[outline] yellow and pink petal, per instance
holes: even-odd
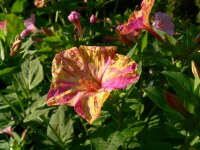
[[[108,68],[107,69],[102,79],[102,88],[109,89],[107,90],[119,89],[123,88],[139,80],[139,73],[138,75],[136,71],[137,71],[138,67],[137,63],[132,60],[129,58],[125,56],[118,54],[116,54],[112,61],[112,62]]]
[[[101,90],[95,93],[88,93],[81,97],[81,99],[75,104],[75,108],[74,108],[78,115],[79,115],[90,123],[90,124],[93,123],[96,118],[99,117],[101,110],[102,107],[105,101],[108,97],[110,93],[109,91],[101,91]]]

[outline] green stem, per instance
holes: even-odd
[[[41,117],[43,120],[51,129],[60,142],[63,148],[66,146],[64,144],[60,137],[55,130],[51,125],[51,123],[50,125],[46,118],[42,115]]]
[[[17,98],[18,96],[20,106],[22,111],[24,115],[25,117],[26,115],[25,111],[24,106],[18,92],[17,89],[15,82],[12,82],[14,86],[16,92]]]
[[[23,117],[13,105],[4,95],[0,93],[0,95],[3,99],[10,107],[16,114],[21,120]]]
[[[14,73],[13,76],[16,81],[23,92],[26,97],[27,99],[28,97],[28,96],[20,81],[18,79],[16,75]]]
[[[31,100],[32,100],[31,97],[28,85],[27,85],[23,76],[22,74],[22,79],[26,89],[28,99]]]
[[[6,14],[7,13],[7,9],[3,7],[2,3],[0,1],[0,7],[4,14],[5,13]]]
[[[60,147],[61,147],[58,143],[53,140],[48,136],[38,129],[38,128],[33,127],[32,126],[33,130],[35,130],[42,136],[46,139],[50,140],[51,142],[58,146],[58,150],[59,148]],[[63,146],[62,149],[64,148]]]
[[[116,12],[119,2],[119,0],[116,0],[116,2],[114,10],[114,14],[115,16]]]

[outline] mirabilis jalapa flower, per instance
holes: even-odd
[[[141,4],[141,8],[139,11],[135,11],[129,16],[128,21],[129,22],[122,24],[124,25],[118,25],[117,30],[119,38],[123,40],[121,41],[127,43],[126,41],[130,42],[130,39],[132,39],[136,37],[140,34],[141,30],[146,30],[156,37],[158,39],[161,41],[163,41],[161,37],[157,34],[151,26],[149,22],[149,15],[153,6],[154,2],[154,0],[143,0]]]
[[[47,98],[47,105],[51,106],[54,105],[66,105],[73,106],[78,115],[85,119],[91,124],[100,114],[101,108],[103,104],[108,97],[111,91],[115,89],[120,89],[125,87],[135,82],[139,79],[139,75],[136,73],[138,66],[134,61],[123,55],[116,54],[117,47],[113,46],[81,46],[78,48],[75,47],[61,52],[57,54],[54,58],[52,65],[52,74],[53,80],[48,93]]]
[[[22,33],[20,35],[21,38],[23,38],[27,36],[32,32],[34,32],[38,30],[38,29],[35,25],[35,14],[31,14],[30,18],[29,18],[24,21],[24,26],[25,24],[26,29],[22,31]]]
[[[156,13],[155,16],[154,20],[152,25],[154,29],[158,29],[163,31],[169,34],[169,35],[173,35],[174,33],[174,25],[171,20],[171,17],[167,14],[159,11],[159,12]]]

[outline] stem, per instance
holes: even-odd
[[[26,88],[27,96],[30,101],[31,99],[29,88],[25,81],[24,77],[23,76],[22,74],[22,79]]]
[[[4,95],[0,93],[0,95],[3,99],[10,107],[16,114],[21,120],[23,117],[13,105]]]
[[[61,146],[56,142],[53,140],[48,136],[39,130],[38,128],[33,127],[31,127],[35,130],[42,136],[46,139],[50,140],[50,141],[59,147]],[[62,149],[64,148],[63,146]]]
[[[18,79],[16,75],[14,73],[13,76],[16,81],[20,87],[26,97],[27,99],[28,97],[28,96],[21,83]]]
[[[119,2],[119,0],[116,0],[116,2],[114,10],[114,14],[115,16],[116,12]]]
[[[15,82],[12,82],[14,86],[16,92],[17,98],[18,96],[20,106],[22,111],[24,115],[25,117],[26,115],[25,111],[24,106],[18,92],[17,89]]]
[[[0,7],[4,14],[5,13],[6,14],[7,13],[7,9],[3,7],[2,3],[0,1]]]
[[[66,146],[64,144],[60,137],[55,130],[51,125],[51,123],[50,125],[46,118],[42,115],[41,117],[43,120],[51,129],[60,142],[63,148]]]
[[[147,26],[146,29],[148,32],[149,32],[159,40],[160,42],[165,43],[164,41],[159,34],[152,29],[152,28]]]

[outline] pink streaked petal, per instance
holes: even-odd
[[[96,93],[88,93],[84,95],[81,99],[79,99],[75,105],[75,108],[74,108],[78,115],[79,115],[83,118],[87,120],[91,125],[95,119],[100,115],[101,108],[103,105],[103,104],[108,97],[110,92],[106,91],[99,91]]]
[[[139,75],[136,73],[138,66],[135,62],[128,58],[122,55],[117,54],[114,59],[114,60],[107,70],[106,71],[103,77],[102,82],[102,88],[109,89],[107,90],[119,89],[123,88],[135,82],[139,79]]]
[[[154,0],[143,0],[141,4],[141,7],[143,19],[143,23],[146,25],[150,24],[149,23],[149,15],[154,4]]]
[[[86,51],[82,51],[77,48],[72,48],[67,50],[66,50],[59,53],[55,56],[52,65],[52,77],[53,77],[51,86],[47,96],[47,101],[48,105],[54,105],[63,104],[74,105],[75,102],[81,94],[80,93],[88,92],[87,91],[87,86],[83,86],[85,85],[79,81],[85,79],[86,81],[93,80],[94,78],[91,74],[91,72],[87,64],[88,59]],[[83,91],[85,92],[80,92]]]
[[[124,34],[128,34],[135,31],[135,30],[139,30],[146,29],[147,28],[145,24],[143,24],[143,18],[142,17],[138,18],[138,19],[133,21],[126,24],[122,30],[123,35]]]
[[[84,54],[85,63],[86,63],[90,71],[92,76],[97,80],[100,81],[102,78],[105,71],[110,64],[111,62],[111,60],[114,56],[117,49],[117,47],[113,46],[80,46],[80,50],[82,54]]]
[[[141,10],[137,11],[135,11],[129,16],[128,23],[125,24],[123,29],[122,32],[124,34],[129,34],[129,33],[139,29],[140,30],[145,29],[145,30],[149,28],[150,27],[149,22],[149,15],[153,6],[154,2],[154,0],[143,0],[141,4]]]

